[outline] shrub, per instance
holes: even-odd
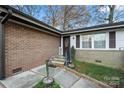
[[[71,48],[71,55],[72,63],[75,58],[75,50],[73,45]]]

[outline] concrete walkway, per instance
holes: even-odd
[[[45,65],[38,67],[22,73],[11,77],[7,78],[4,80],[0,81],[0,82],[8,88],[28,88],[32,87],[38,82],[43,79],[44,76],[46,76],[46,72]],[[56,67],[58,68],[50,68],[50,76],[54,77],[55,80],[61,87],[66,88],[98,88],[99,86],[95,84],[95,83],[83,78],[81,78],[70,72],[64,69],[60,68]]]
[[[5,88],[5,87],[0,81],[0,88]]]

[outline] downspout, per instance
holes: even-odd
[[[12,13],[12,12],[13,11],[8,9],[8,13],[0,20],[0,80],[4,79],[5,77],[5,36],[4,25],[10,17]]]

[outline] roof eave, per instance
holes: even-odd
[[[47,29],[51,31],[52,32],[59,34],[61,34],[61,31],[50,26],[32,17],[27,15],[28,14],[25,14],[9,6],[1,6],[0,9],[1,11],[7,13],[8,12],[7,9],[11,9],[13,11],[12,16],[17,17],[19,18],[27,21],[37,25]]]
[[[116,25],[114,26],[102,27],[96,28],[83,30],[76,31],[72,31],[68,32],[70,31],[66,32],[66,31],[60,34],[63,34],[61,35],[71,34],[82,33],[86,32],[84,33],[88,32],[101,30],[110,29],[117,28],[124,27],[124,24],[120,25]]]

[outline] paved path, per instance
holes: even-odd
[[[0,83],[0,88],[3,88],[1,84]]]
[[[4,80],[0,81],[3,84],[7,87],[10,88],[27,88],[31,87],[42,79],[43,79],[44,76],[46,76],[46,72],[45,65],[43,66],[41,66],[30,70],[14,76],[7,78]],[[50,76],[54,77],[55,81],[59,84],[60,84],[61,87],[66,88],[98,88],[99,86],[92,82],[86,79],[82,78],[81,78],[70,72],[65,70],[65,69],[60,68],[56,67],[58,68],[50,68]]]
[[[0,88],[5,88],[5,87],[0,81]]]

